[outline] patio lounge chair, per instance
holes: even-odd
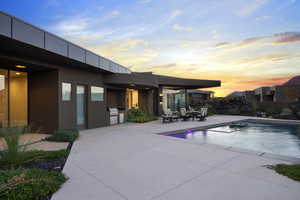
[[[204,121],[206,119],[207,113],[208,108],[205,107],[201,108],[201,109],[200,113],[195,117],[198,118],[198,121]]]
[[[186,121],[191,118],[191,115],[187,113],[186,108],[180,108],[180,117],[184,120],[182,121]]]
[[[173,121],[178,121],[179,117],[178,112],[176,111],[174,112],[169,109],[168,108],[168,112],[169,112],[171,116]]]
[[[170,109],[167,109],[162,116],[163,123],[167,122],[167,121],[169,122],[178,121],[179,116],[171,111]]]
[[[188,112],[197,112],[194,108],[189,105],[188,106]]]

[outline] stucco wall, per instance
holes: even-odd
[[[77,126],[76,121],[76,85],[83,85],[85,86],[87,98],[86,97],[87,107],[86,106],[87,121],[86,128],[94,128],[104,126],[108,124],[107,119],[106,98],[106,88],[104,91],[104,101],[91,102],[91,96],[90,87],[93,86],[101,87],[105,88],[103,82],[103,78],[101,73],[90,72],[84,70],[64,68],[60,68],[59,71],[59,82],[58,89],[59,93],[58,97],[59,101],[59,128],[71,128]],[[62,82],[71,83],[72,87],[71,94],[71,101],[62,101]]]
[[[42,132],[51,133],[58,128],[58,89],[57,91],[58,83],[58,71],[50,71],[46,72],[33,72],[28,75],[28,105],[29,119],[29,123],[40,128]]]

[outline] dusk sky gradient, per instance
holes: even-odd
[[[261,86],[281,84],[293,76],[300,75],[300,0],[162,0],[65,0],[1,0],[0,9],[35,25],[126,66],[135,71],[152,71],[157,74],[190,78],[222,80],[222,88],[213,88],[217,96],[224,96],[234,91],[254,89]]]

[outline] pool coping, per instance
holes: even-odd
[[[179,138],[171,138],[177,140],[184,141],[188,143],[196,144],[201,145],[207,145],[214,146],[220,148],[224,150],[240,153],[251,155],[255,155],[260,157],[274,159],[292,163],[293,164],[300,164],[300,158],[295,157],[287,156],[265,152],[253,150],[236,147],[223,145],[218,144],[208,143],[204,141],[202,143],[196,142],[194,142],[190,140]],[[178,133],[188,130],[193,131],[204,130],[206,129],[218,127],[224,125],[228,125],[233,123],[242,122],[263,122],[272,124],[287,125],[299,125],[300,127],[300,122],[274,119],[254,119],[248,118],[250,119],[237,120],[229,122],[220,123],[191,128],[187,129],[183,129],[166,132],[158,133],[156,133],[156,135],[167,136]]]

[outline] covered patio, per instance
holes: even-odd
[[[179,78],[159,75],[156,75],[150,72],[144,72],[142,73],[134,72],[130,74],[115,74],[107,75],[104,81],[107,86],[107,106],[110,108],[117,108],[120,110],[127,112],[127,110],[134,108],[139,108],[153,115],[159,116],[163,113],[164,105],[168,104],[165,91],[168,90],[180,91],[181,90],[185,91],[184,96],[187,96],[187,89],[194,89],[214,87],[218,87],[221,85],[221,81],[212,80],[190,79]],[[185,104],[181,106],[186,106]]]

